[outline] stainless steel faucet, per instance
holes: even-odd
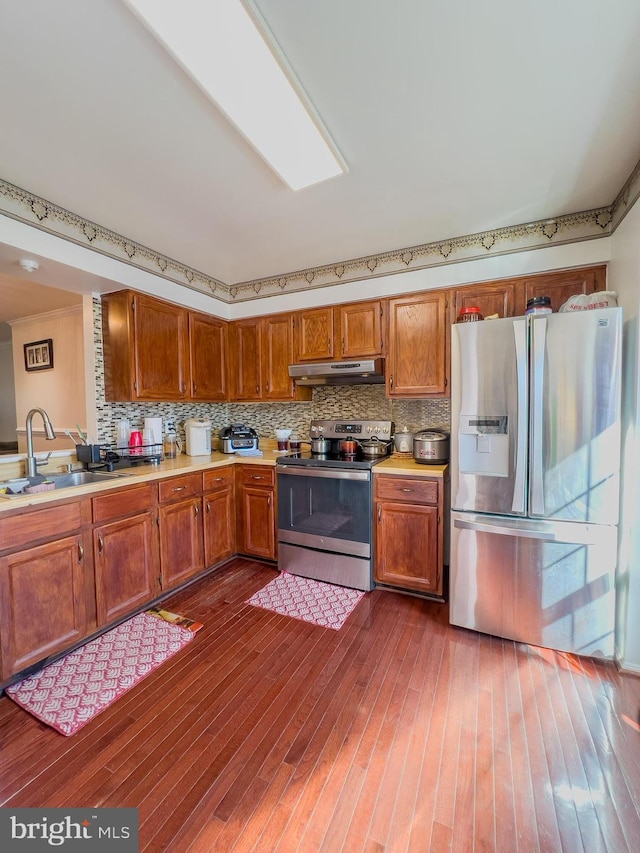
[[[51,454],[49,453],[45,459],[40,461],[36,460],[33,447],[33,429],[32,422],[34,414],[39,413],[43,420],[45,431],[46,439],[51,440],[55,439],[56,435],[54,431],[48,414],[41,408],[36,407],[30,410],[27,415],[26,420],[27,453],[26,466],[26,477],[34,477],[37,473],[37,466],[46,464]]]

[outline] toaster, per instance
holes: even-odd
[[[229,425],[220,431],[221,449],[223,453],[233,453],[237,450],[242,449],[258,449],[258,445],[259,441],[257,432],[241,423]]]

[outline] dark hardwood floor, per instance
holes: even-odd
[[[35,720],[5,696],[0,699],[0,804],[7,806],[138,806],[143,851],[394,851],[616,851],[640,851],[640,678],[620,675],[614,666],[504,641],[449,626],[445,606],[384,590],[365,596],[340,632],[319,628],[246,605],[244,600],[275,576],[274,569],[244,559],[166,600],[165,607],[205,623],[193,642],[69,739]]]

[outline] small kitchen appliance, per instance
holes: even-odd
[[[423,464],[443,464],[447,462],[449,458],[449,435],[444,432],[432,430],[424,430],[416,433],[413,437],[413,455],[416,462]]]
[[[241,449],[258,449],[259,440],[257,432],[253,429],[241,423],[236,423],[225,427],[220,433],[221,447],[222,453],[233,453]]]
[[[186,454],[190,456],[211,455],[211,421],[200,418],[190,418],[185,421],[186,450]]]

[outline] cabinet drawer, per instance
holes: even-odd
[[[88,500],[74,502],[38,509],[27,509],[20,515],[0,519],[0,550],[21,549],[31,542],[54,538],[59,538],[82,527],[83,523],[90,523],[90,504]]]
[[[232,466],[205,471],[203,476],[204,490],[210,492],[228,488],[233,485],[234,479],[233,470],[233,466]]]
[[[201,494],[202,490],[202,475],[199,473],[194,473],[159,481],[159,501],[162,503],[167,503],[192,497]]]
[[[377,499],[398,500],[410,503],[438,504],[438,481],[423,479],[402,477],[398,478],[391,478],[380,475],[374,476],[375,486],[375,494]]]
[[[104,522],[117,518],[135,515],[149,510],[154,502],[154,487],[151,483],[141,484],[141,485],[119,490],[92,499],[93,509],[93,522]]]
[[[242,465],[240,473],[240,481],[242,485],[247,485],[269,487],[274,487],[275,483],[275,467],[268,466],[246,465]]]

